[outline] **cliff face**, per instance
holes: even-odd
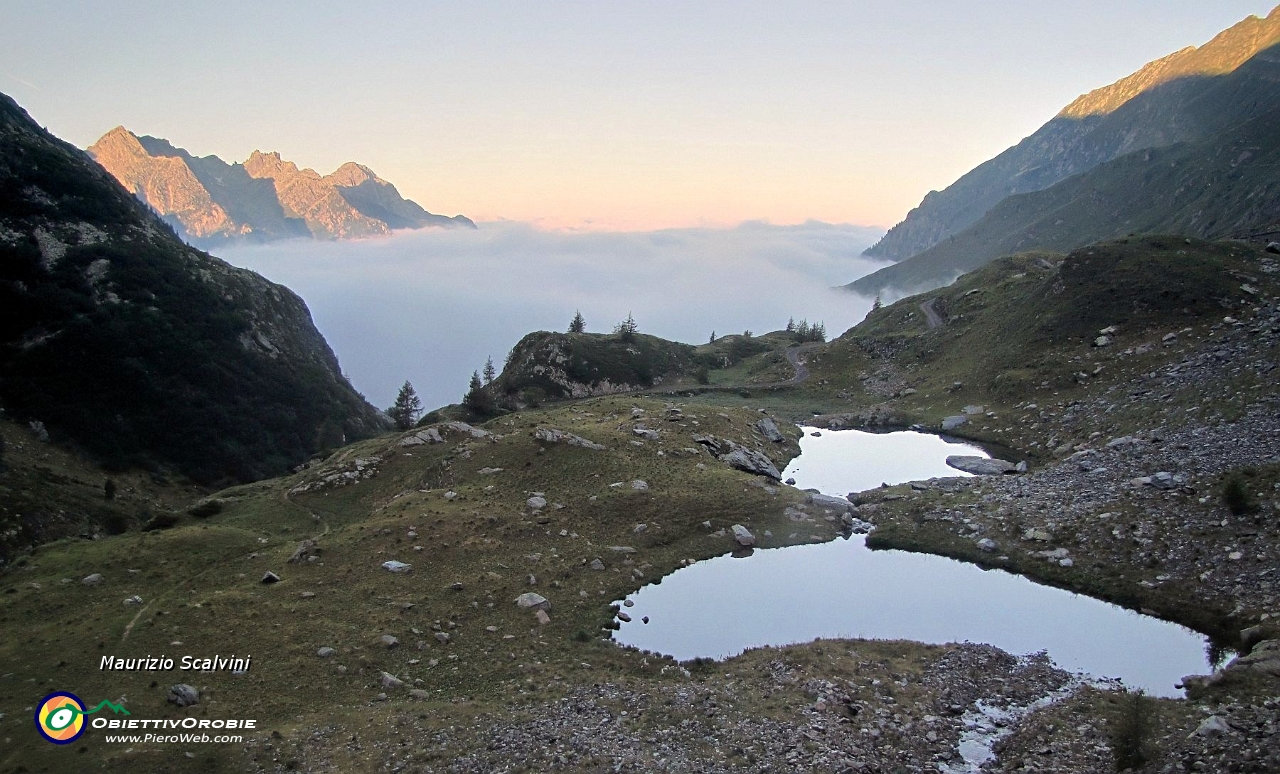
[[[397,190],[366,167],[349,162],[325,177],[309,169],[301,169],[276,153],[255,152],[242,164],[228,164],[216,156],[196,157],[162,139],[136,135],[118,126],[89,148],[89,153],[133,194],[144,201],[195,244],[211,245],[228,240],[268,241],[287,238],[345,239],[389,234],[394,229],[428,227],[475,227],[465,216],[448,217],[435,215],[399,195]]]
[[[1280,7],[1263,19],[1251,17],[1230,28],[1200,48],[1190,47],[1148,64],[1132,75],[1076,99],[1045,125],[1018,144],[972,170],[942,192],[932,192],[866,254],[898,261],[919,254],[969,227],[1007,196],[1040,190],[1130,152],[1201,139],[1262,113],[1271,106],[1238,101],[1224,112],[1202,109],[1203,92],[1213,80],[1232,72],[1259,53],[1280,43]]]
[[[188,246],[87,155],[40,129],[15,102],[0,94],[0,399],[8,416],[44,422],[53,437],[85,449],[109,465],[173,469],[201,482],[244,481],[284,472],[317,451],[379,431],[386,420],[351,387],[300,298],[287,289]],[[137,184],[179,200],[197,188],[161,183],[157,178],[169,158],[139,170]],[[114,148],[128,151],[127,137],[117,135]],[[214,201],[207,211],[228,216]]]

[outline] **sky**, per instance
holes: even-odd
[[[514,220],[546,229],[615,231],[732,226],[755,219],[783,225],[819,221],[889,227],[922,198],[1030,133],[1078,95],[1187,45],[1200,44],[1249,14],[1266,15],[1270,3],[1244,0],[1128,0],[944,2],[402,2],[326,4],[282,1],[90,2],[0,0],[0,87],[56,135],[83,148],[116,125],[167,139],[195,153],[243,161],[253,149],[270,150],[325,174],[349,159],[366,164],[429,210],[483,221]]]

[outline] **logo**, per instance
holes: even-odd
[[[121,706],[105,700],[91,710],[85,710],[85,705],[77,695],[67,692],[55,692],[45,697],[38,706],[34,716],[36,727],[45,739],[55,744],[69,744],[81,736],[85,728],[84,716],[98,711],[105,707],[109,708],[116,713],[131,714]]]

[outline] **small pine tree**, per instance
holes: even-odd
[[[398,429],[406,430],[412,427],[422,413],[421,402],[410,382],[406,381],[400,389],[395,402],[392,407],[387,410],[387,414],[392,418]]]
[[[752,331],[748,329],[743,332],[742,336],[746,339],[750,339],[753,335]]]
[[[786,333],[794,333],[796,326],[794,318],[789,318],[788,322],[785,329]]]
[[[627,318],[616,327],[614,332],[619,335],[622,340],[628,342],[632,341],[638,331],[638,326],[630,312]]]
[[[494,380],[496,373],[491,357],[488,357],[483,372],[484,384],[489,384]]]
[[[717,338],[715,331],[713,330],[710,335],[709,343],[713,344],[716,342]]]
[[[873,302],[872,311],[877,311],[882,308],[882,302],[881,298],[879,294],[877,294]]]
[[[1121,706],[1117,715],[1111,718],[1109,733],[1116,771],[1133,770],[1141,768],[1153,755],[1151,737],[1155,723],[1153,715],[1154,703],[1140,690],[1123,695],[1120,700]]]
[[[581,333],[585,332],[585,321],[579,310],[575,311],[575,315],[572,319],[568,329],[568,333]]]
[[[469,388],[463,399],[463,405],[473,413],[481,415],[487,415],[493,412],[494,406],[494,401],[488,390],[485,389],[479,372],[473,372],[469,384]]]
[[[814,325],[811,329],[811,336],[813,341],[820,342],[826,342],[826,337],[825,324],[820,322],[820,323]]]

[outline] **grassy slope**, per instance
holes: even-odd
[[[1272,288],[1272,281],[1257,270],[1258,249],[1244,244],[1159,236],[1121,239],[1079,249],[1069,254],[1029,253],[1002,258],[944,288],[910,297],[883,308],[809,359],[814,380],[804,390],[825,396],[838,390],[848,395],[847,410],[855,413],[874,407],[896,416],[898,422],[934,425],[968,404],[981,404],[997,412],[1042,396],[1064,401],[1102,390],[1171,357],[1210,324],[1240,308],[1249,298],[1239,287],[1248,281],[1261,288]],[[1044,441],[1021,429],[1005,432],[1001,421],[985,423],[981,416],[960,431],[979,440],[1000,442],[1035,451]],[[1112,346],[1098,349],[1090,345],[1103,327],[1115,325],[1119,331]],[[929,330],[921,304],[932,301],[946,323]],[[898,379],[899,390],[874,394],[863,387],[868,381]],[[1185,335],[1176,347],[1159,346],[1162,335],[1190,326],[1196,333]],[[1145,354],[1122,353],[1145,343],[1154,346]],[[894,396],[911,388],[916,393]]]
[[[225,491],[226,510],[204,521],[188,516],[174,529],[86,541],[64,540],[43,547],[0,574],[0,627],[25,634],[0,643],[0,733],[14,740],[0,756],[0,769],[22,762],[33,770],[59,765],[61,751],[32,737],[27,707],[50,690],[71,688],[87,699],[126,696],[138,716],[250,716],[281,730],[365,712],[383,670],[408,678],[430,694],[422,710],[463,697],[479,703],[525,693],[530,674],[592,680],[638,671],[639,656],[600,643],[601,626],[611,618],[608,603],[680,564],[731,550],[730,537],[709,537],[702,520],[719,527],[746,523],[766,546],[831,538],[836,530],[826,522],[800,527],[781,516],[795,490],[771,495],[704,453],[685,452],[693,434],[706,432],[754,444],[755,411],[689,409],[683,422],[664,421],[661,402],[601,398],[544,412],[529,412],[497,420],[489,428],[504,435],[496,444],[448,433],[443,445],[399,447],[394,436],[357,443],[307,472]],[[249,674],[100,673],[98,657],[161,654],[254,654]],[[86,761],[124,763],[157,770],[180,759],[181,749],[142,746],[130,755],[85,736]],[[289,496],[290,487],[374,456],[377,475],[356,485]],[[554,426],[608,445],[607,452],[538,443],[531,436],[536,426]],[[551,625],[541,628],[512,601],[528,589],[552,599]],[[181,711],[163,701],[169,685],[185,680],[206,692],[200,706]],[[665,440],[633,446],[631,406],[644,406]],[[286,563],[299,540],[318,536],[321,552],[315,563]],[[413,563],[413,573],[397,576],[378,567],[389,558]],[[552,505],[535,515],[524,504],[533,491],[543,492]],[[780,465],[798,449],[793,441],[766,448]],[[238,770],[224,749],[204,765]],[[85,588],[78,580],[95,571],[107,577],[102,586]],[[647,492],[608,485],[638,478],[649,482]],[[326,645],[340,650],[332,660],[317,659],[315,650]],[[376,642],[384,632],[403,643],[391,651]],[[638,548],[632,559],[609,550],[613,544]],[[278,585],[258,583],[268,569],[284,578]],[[432,635],[438,624],[453,640],[442,646]],[[121,603],[135,593],[147,602],[141,609]],[[608,568],[600,573],[585,565],[599,556]],[[484,467],[504,468],[500,474],[479,474]],[[641,535],[631,529],[641,521],[650,527]]]

